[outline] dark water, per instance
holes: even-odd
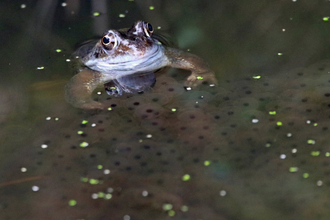
[[[0,219],[132,219],[256,220],[263,219],[329,219],[330,153],[329,132],[330,122],[330,21],[326,21],[330,13],[330,1],[256,1],[176,1],[172,0],[160,1],[67,1],[64,8],[61,1],[1,1],[0,6],[1,50],[0,113]],[[74,108],[65,102],[63,88],[76,71],[68,61],[77,43],[101,34],[107,29],[128,27],[139,19],[145,20],[169,34],[179,47],[205,58],[217,75],[219,87],[203,86],[191,91],[184,91],[183,82],[188,72],[172,69],[158,77],[154,91],[145,94],[110,98],[104,94],[95,98],[108,103],[111,111],[92,113]],[[93,12],[100,12],[99,16],[93,16]]]

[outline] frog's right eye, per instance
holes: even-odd
[[[143,22],[143,25],[144,31],[147,37],[150,37],[153,32],[153,28],[151,24],[146,22]]]
[[[105,35],[102,39],[101,41],[103,46],[107,48],[107,49],[111,49],[117,46],[117,39],[112,35]]]

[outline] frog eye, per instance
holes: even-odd
[[[105,35],[102,39],[101,41],[103,46],[104,46],[108,49],[111,49],[117,46],[117,40],[115,36],[111,35]]]
[[[149,23],[144,23],[144,31],[147,36],[150,37],[153,32],[153,28],[151,24]]]

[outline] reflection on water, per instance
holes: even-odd
[[[328,208],[329,162],[330,150],[328,146],[330,81],[330,65],[328,49],[328,23],[322,19],[326,16],[328,3],[298,2],[238,2],[190,1],[190,7],[177,1],[155,1],[153,11],[144,3],[117,0],[108,4],[109,13],[99,15],[106,16],[112,28],[123,27],[139,19],[147,19],[154,24],[169,28],[174,37],[186,36],[187,31],[197,37],[189,46],[193,52],[207,58],[213,69],[217,71],[218,87],[203,85],[196,89],[184,90],[183,83],[186,73],[173,69],[157,76],[157,81],[151,92],[140,94],[127,94],[117,97],[107,95],[102,87],[93,93],[93,99],[107,104],[111,108],[98,112],[88,112],[74,108],[65,102],[63,88],[74,73],[68,65],[73,44],[93,35],[91,25],[95,21],[88,3],[67,1],[67,8],[59,5],[54,9],[53,26],[43,33],[44,40],[39,42],[39,37],[26,30],[25,22],[33,22],[38,10],[37,5],[29,4],[23,10],[18,3],[2,4],[1,22],[10,35],[2,38],[5,46],[1,48],[4,55],[2,69],[0,117],[0,158],[0,206],[2,219],[254,219],[327,219],[329,214]],[[193,33],[197,26],[202,35]],[[126,14],[123,19],[118,14]]]

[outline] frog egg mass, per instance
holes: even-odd
[[[69,1],[65,2],[49,1],[27,2],[23,9],[13,1],[3,4],[2,23],[2,69],[0,103],[0,220],[51,220],[55,219],[118,220],[328,220],[330,215],[330,134],[330,80],[329,1],[265,1],[255,4],[245,1],[192,1],[188,4],[184,1],[151,1],[118,1]],[[81,40],[86,41],[74,50],[74,44]],[[174,44],[166,37],[166,32],[172,36]]]

